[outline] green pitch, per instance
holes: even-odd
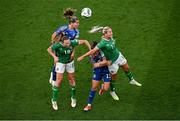
[[[0,119],[90,119],[176,119],[180,119],[180,29],[180,0],[0,0]],[[53,62],[52,58],[48,54],[46,50],[49,45],[52,32],[60,25],[65,23],[62,17],[62,10],[67,7],[75,8],[78,10],[76,14],[80,20],[80,38],[90,40],[99,40],[101,34],[88,34],[87,32],[92,26],[97,25],[104,26],[108,25],[112,27],[117,46],[122,52],[127,59],[136,80],[142,83],[143,87],[137,87],[130,85],[122,70],[118,72],[119,77],[117,81],[116,88],[117,92],[120,97],[120,101],[114,101],[108,93],[102,96],[96,95],[93,105],[93,110],[87,113],[83,112],[83,107],[85,106],[91,84],[91,78],[92,74],[91,65],[88,60],[88,58],[80,63],[76,62],[77,96],[78,103],[75,109],[70,108],[70,88],[68,84],[67,78],[64,78],[60,91],[59,102],[59,110],[55,112],[52,110],[50,101],[51,97],[51,87],[48,81],[50,72]],[[91,18],[85,19],[80,17],[80,10],[84,7],[90,7],[93,13]],[[88,50],[84,47],[78,47],[76,50],[76,58]]]

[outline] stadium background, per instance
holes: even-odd
[[[180,0],[88,0],[0,0],[0,99],[0,119],[90,119],[176,119],[180,119],[180,83],[179,79],[180,75],[180,55]],[[53,61],[46,50],[50,43],[50,38],[53,31],[60,25],[66,22],[62,16],[63,8],[71,7],[77,9],[76,15],[80,18],[80,38],[90,40],[99,40],[102,34],[88,34],[87,31],[94,25],[106,26],[107,25],[112,27],[117,46],[122,52],[128,60],[130,66],[136,80],[142,83],[143,87],[137,87],[130,85],[122,70],[119,71],[119,75],[116,86],[117,92],[120,97],[120,101],[114,101],[108,93],[102,96],[96,95],[93,106],[93,110],[87,113],[83,112],[83,107],[85,106],[91,83],[91,75],[92,77],[91,65],[88,60],[88,58],[80,63],[76,62],[77,95],[78,103],[76,109],[71,109],[70,104],[70,90],[67,79],[65,77],[60,90],[59,103],[59,111],[52,111],[50,100],[51,96],[51,87],[48,82],[50,72]],[[91,18],[85,19],[80,16],[80,10],[84,7],[90,7],[94,13]],[[88,50],[84,47],[78,47],[76,50],[76,58]]]

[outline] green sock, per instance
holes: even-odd
[[[129,80],[130,81],[134,79],[132,74],[129,70],[128,72],[125,72],[125,73]]]
[[[74,98],[75,98],[75,95],[76,91],[75,86],[71,86],[71,97]]]
[[[57,101],[58,97],[58,91],[59,93],[58,87],[54,86],[52,88],[53,95],[52,93],[52,99],[53,101]]]
[[[115,80],[111,80],[110,83],[110,89],[111,91],[115,91],[115,84],[114,86]]]

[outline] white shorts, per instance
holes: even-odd
[[[74,73],[75,69],[74,65],[74,61],[71,62],[66,64],[60,63],[61,62],[56,63],[56,65],[55,69],[56,73],[64,73],[65,70],[65,68],[68,73]]]
[[[127,63],[127,61],[124,56],[120,53],[119,52],[119,57],[118,58],[112,65],[108,66],[109,72],[112,74],[116,74],[119,68],[119,66],[121,66]]]

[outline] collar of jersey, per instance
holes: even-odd
[[[110,41],[112,38],[110,40],[106,39],[103,37],[101,38],[104,39],[106,41]]]

